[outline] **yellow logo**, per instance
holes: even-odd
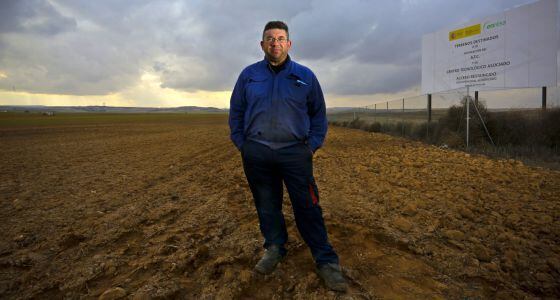
[[[457,40],[460,39],[480,34],[481,32],[481,24],[477,24],[454,30],[450,32],[449,33],[449,41]]]

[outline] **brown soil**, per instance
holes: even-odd
[[[252,200],[241,166],[240,156],[229,140],[225,117],[194,121],[0,128],[0,231],[0,297],[9,299],[46,298],[98,298],[109,299],[124,296],[133,299],[212,298],[300,299],[453,298],[560,298],[560,172],[528,167],[514,160],[492,160],[383,135],[331,127],[325,146],[315,155],[315,172],[330,238],[340,258],[351,289],[344,295],[326,290],[314,272],[314,265],[309,251],[298,235],[287,197],[285,210],[290,236],[288,257],[271,276],[253,274],[252,268],[262,253],[262,241]]]

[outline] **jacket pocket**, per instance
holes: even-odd
[[[268,78],[264,77],[252,77],[248,79],[245,90],[246,94],[246,98],[249,103],[254,102],[255,100],[263,98],[267,96],[269,89],[269,83]]]
[[[288,85],[288,92],[287,94],[288,98],[294,101],[305,103],[307,102],[308,95],[311,89],[307,86],[299,85],[293,83]]]

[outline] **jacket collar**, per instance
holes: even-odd
[[[289,55],[288,54],[286,59],[281,66],[281,67],[279,70],[279,72],[283,70],[288,69],[291,63],[291,59]],[[269,70],[272,71],[272,65],[271,65],[269,60],[265,57],[263,61],[266,65]]]

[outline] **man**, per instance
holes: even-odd
[[[345,291],[347,286],[339,265],[338,257],[328,240],[319,200],[318,190],[313,176],[312,165],[313,154],[322,145],[327,131],[326,108],[321,88],[317,79],[311,70],[291,60],[288,54],[292,44],[287,25],[280,21],[271,21],[265,26],[260,44],[265,54],[264,60],[248,66],[241,72],[231,96],[229,121],[232,141],[241,152],[244,170],[252,193],[258,214],[261,232],[264,238],[265,254],[254,268],[261,274],[270,274],[286,254],[287,231],[282,211],[283,183],[285,184],[289,194],[298,230],[310,249],[317,267],[317,273],[325,282],[328,288],[339,291]]]

